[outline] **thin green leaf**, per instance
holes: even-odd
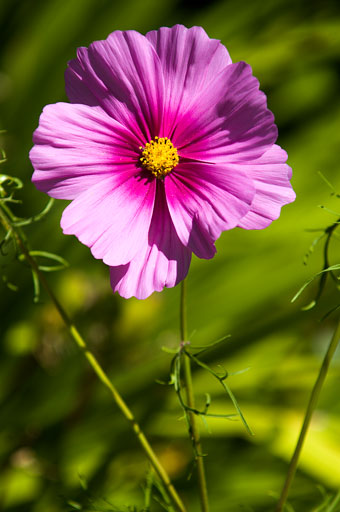
[[[238,418],[239,415],[235,413],[229,414],[208,413],[206,414],[199,411],[195,413],[197,414],[208,417],[216,418],[233,420]]]
[[[337,305],[330,310],[322,317],[321,321],[323,321],[327,318],[333,313],[340,308],[340,304]]]
[[[328,208],[323,205],[318,205],[318,207],[326,211],[331,214],[337,216],[338,218],[340,214],[339,212],[335,212],[335,211]]]
[[[206,393],[206,397],[205,412],[207,412],[209,407],[210,407],[211,403],[211,398],[209,393]]]
[[[0,242],[0,254],[3,256],[7,256],[8,253],[5,252],[5,247],[6,245],[9,241],[11,237],[13,231],[11,230],[13,229],[9,229],[6,234],[4,238]]]
[[[307,252],[305,255],[304,260],[304,265],[307,265],[307,261],[308,259],[314,251],[314,250],[316,246],[326,235],[326,231],[325,230],[321,230],[323,231],[322,234],[314,239]]]
[[[206,417],[206,415],[201,415],[201,419],[204,426],[206,430],[209,434],[211,434],[211,430],[208,424]]]
[[[201,347],[199,346],[192,346],[192,349],[195,350],[199,349],[199,352],[196,352],[195,355],[196,356],[200,355],[213,348],[220,344],[227,339],[231,337],[231,334],[228,334],[224,336],[206,346]]]
[[[147,474],[146,479],[146,484],[144,488],[144,506],[145,512],[148,512],[150,509],[151,502],[152,488],[154,480],[154,472],[150,469]]]
[[[60,265],[48,266],[40,265],[38,266],[39,270],[40,270],[44,272],[53,272],[63,270],[67,267],[64,265]]]
[[[237,411],[249,435],[253,436],[254,434],[248,424],[242,412],[234,395],[229,387],[226,383],[225,381],[220,380],[221,384],[228,394],[233,403],[233,404]]]
[[[7,160],[6,154],[3,148],[0,148],[1,157],[3,157],[0,160],[0,164],[5,163]],[[0,134],[2,133],[0,130]]]
[[[192,340],[192,339],[195,335],[197,331],[197,329],[194,329],[190,334],[188,339],[191,340]]]
[[[37,250],[33,250],[28,253],[33,257],[36,258],[36,257],[40,257],[48,259],[55,261],[59,263],[59,265],[50,266],[42,265],[38,265],[39,269],[39,270],[43,271],[48,272],[59,270],[61,270],[68,267],[70,265],[69,264],[65,259],[58,255],[45,251]]]
[[[170,354],[174,354],[178,353],[178,349],[174,349],[164,346],[162,346],[161,349],[163,351]]]
[[[317,302],[316,300],[312,300],[310,303],[305,306],[304,305],[301,309],[302,311],[306,311],[311,310],[314,306],[315,308],[315,306]]]
[[[247,368],[233,372],[229,372],[228,375],[230,376],[234,376],[242,374],[250,370],[252,368],[248,367]]]
[[[4,283],[7,287],[9,289],[12,291],[17,292],[19,290],[18,286],[14,284],[9,281],[8,280],[7,276],[3,275],[2,278],[2,279]]]
[[[0,197],[6,197],[8,194],[5,188],[5,184],[7,188],[8,187],[13,187],[17,189],[19,189],[23,188],[23,184],[21,180],[19,178],[10,176],[8,175],[1,174],[0,177]],[[4,162],[4,160],[1,161]]]
[[[167,493],[164,487],[162,482],[158,478],[154,478],[153,484],[156,488],[160,494],[163,500],[163,508],[169,512],[175,512],[175,511],[171,503]],[[162,506],[161,502],[157,500],[157,496],[154,496],[154,500],[155,498]]]
[[[229,387],[225,382],[226,377],[227,378],[228,374],[226,371],[224,376],[219,375],[207,365],[201,361],[195,356],[186,351],[185,352],[188,356],[196,362],[196,364],[207,370],[210,373],[217,378],[229,396],[237,412],[247,431],[250,435],[254,435],[247,422],[242,412],[234,395]]]
[[[319,172],[317,173],[327,185],[333,192],[335,195],[336,191],[334,187],[331,183],[324,175],[321,171],[317,171]]]
[[[31,217],[24,219],[20,219],[12,224],[16,227],[20,227],[31,224],[31,223],[39,221],[44,217],[47,215],[47,214],[51,209],[55,201],[54,198],[50,198],[48,202],[44,208],[41,212]]]
[[[331,266],[321,271],[314,275],[314,276],[304,283],[304,284],[298,291],[292,299],[291,301],[292,303],[296,301],[297,299],[311,282],[316,278],[324,273],[340,269],[340,264],[336,264],[336,265]]]
[[[32,269],[32,273],[34,292],[34,297],[33,299],[34,303],[38,303],[40,298],[40,284],[38,276],[36,272]]]

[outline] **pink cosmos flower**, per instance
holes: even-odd
[[[34,168],[33,181],[37,188],[56,198],[72,200],[63,212],[61,224],[64,233],[76,235],[81,242],[91,248],[92,255],[110,266],[112,288],[124,297],[145,298],[155,291],[174,286],[186,277],[193,252],[200,258],[212,258],[216,251],[214,243],[223,231],[238,227],[249,229],[263,229],[279,216],[281,206],[294,201],[295,195],[290,185],[291,170],[286,164],[287,153],[276,145],[277,131],[272,113],[267,109],[266,97],[259,89],[259,84],[246,62],[233,63],[226,49],[218,40],[210,39],[202,28],[177,25],[150,32],[144,36],[134,31],[114,32],[105,40],[93,42],[89,47],[78,49],[77,58],[69,62],[65,77],[67,94],[71,103],[59,103],[45,107],[34,135],[34,145],[29,155]]]

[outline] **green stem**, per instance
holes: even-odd
[[[291,485],[296,471],[299,458],[303,445],[311,420],[314,411],[323,385],[326,378],[330,363],[337,347],[340,337],[340,321],[339,321],[333,335],[319,371],[319,373],[313,388],[311,394],[300,433],[292,458],[290,462],[286,478],[276,510],[276,512],[281,512],[284,508]]]
[[[209,512],[209,505],[203,458],[200,436],[197,419],[197,417],[194,412],[189,411],[188,414],[190,425],[192,440],[195,449],[198,475],[199,491],[200,495],[201,511],[204,512]],[[191,370],[191,361],[189,357],[184,354],[184,375],[186,390],[187,404],[190,409],[195,409],[195,403]],[[187,341],[186,301],[186,282],[184,279],[181,284],[180,313],[180,328],[181,342]]]
[[[178,511],[182,512],[186,512],[183,502],[177,493],[168,475],[163,467],[129,408],[93,354],[88,348],[85,341],[50,287],[43,273],[41,272],[37,263],[30,253],[26,245],[26,240],[20,229],[13,227],[13,217],[10,210],[4,204],[0,204],[0,220],[6,231],[11,230],[15,237],[16,242],[22,253],[33,270],[39,278],[41,282],[61,317],[70,334],[78,346],[83,352],[86,358],[99,379],[109,391],[117,405],[130,424],[150,462],[161,480]]]

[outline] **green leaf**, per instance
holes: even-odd
[[[33,250],[29,252],[30,256],[35,257],[33,258],[40,257],[41,257],[55,261],[59,263],[59,265],[48,266],[44,265],[38,265],[39,270],[47,272],[61,270],[68,267],[69,265],[67,261],[59,255],[51,253],[46,251],[37,250]]]
[[[24,219],[20,219],[12,224],[16,227],[20,227],[31,224],[31,223],[36,222],[42,219],[51,209],[55,201],[54,198],[50,198],[47,204],[43,210],[39,213],[31,217]]]
[[[291,300],[292,303],[296,301],[297,299],[311,282],[317,277],[327,272],[329,272],[335,270],[339,270],[340,268],[340,264],[335,264],[337,265],[333,265],[321,271],[314,275],[314,276],[304,283],[304,285],[302,286]]]
[[[0,197],[4,198],[8,196],[9,195],[7,191],[6,190],[7,187],[14,187],[15,189],[19,189],[23,188],[23,184],[21,180],[19,178],[10,176],[8,175],[1,174],[0,177]],[[2,163],[6,160],[2,159],[1,161]]]

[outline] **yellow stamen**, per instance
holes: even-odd
[[[152,173],[157,178],[163,178],[172,171],[172,170],[179,162],[179,158],[177,150],[167,137],[158,138],[157,136],[143,147],[139,147],[142,151],[142,155],[140,159],[141,165]]]

